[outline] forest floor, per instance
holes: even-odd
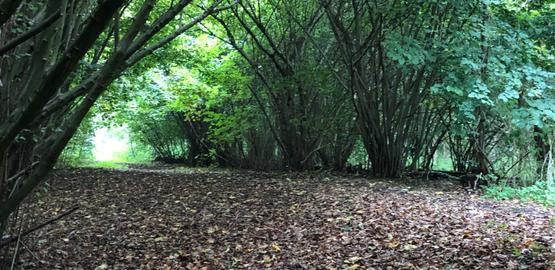
[[[26,248],[22,250],[19,267],[23,269],[329,269],[555,269],[555,211],[534,205],[511,202],[500,203],[482,200],[476,195],[469,194],[455,185],[434,183],[415,186],[410,182],[358,178],[345,176],[294,174],[271,174],[242,171],[179,170],[164,168],[137,168],[125,170],[95,169],[60,170],[53,173],[45,187],[49,191],[38,194],[39,202],[24,207],[29,225],[38,224],[76,205],[80,207],[77,211],[59,221],[31,234],[26,240]]]

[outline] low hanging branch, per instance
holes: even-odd
[[[74,206],[74,207],[55,217],[34,227],[33,227],[18,235],[14,236],[2,241],[0,241],[0,249],[16,241],[20,238],[25,236],[46,226],[53,223],[74,212],[80,208],[78,206]]]

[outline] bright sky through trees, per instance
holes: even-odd
[[[112,127],[110,128],[104,127],[96,130],[94,135],[93,142],[94,146],[93,151],[94,159],[97,161],[120,161],[121,154],[126,153],[128,149],[129,138],[127,134],[129,130],[125,127]]]

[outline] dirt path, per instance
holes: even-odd
[[[398,188],[384,182],[336,177],[307,177],[250,173],[246,172],[187,173],[135,170],[122,171],[95,169],[82,169],[73,171],[58,171],[51,176],[48,192],[40,196],[40,202],[28,210],[30,216],[39,216],[28,222],[35,224],[78,204],[80,209],[62,221],[33,234],[27,242],[37,245],[22,254],[20,267],[26,269],[318,269],[525,269],[555,269],[555,219],[553,212],[532,207],[487,202],[457,191],[417,190]]]

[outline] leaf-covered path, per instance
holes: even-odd
[[[248,172],[188,172],[136,170],[122,171],[95,169],[81,169],[72,171],[58,171],[51,176],[49,190],[40,200],[39,207],[27,210],[40,217],[29,222],[34,224],[60,213],[74,205],[80,205],[79,211],[31,235],[37,246],[22,254],[22,267],[26,269],[245,269],[521,269],[555,269],[555,223],[553,212],[529,206],[493,203],[465,194],[459,190],[408,189],[383,181],[337,177],[263,174]]]

